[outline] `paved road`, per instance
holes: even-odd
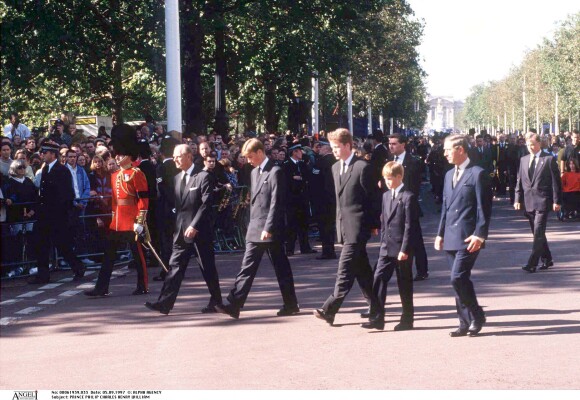
[[[580,353],[580,223],[559,223],[553,216],[548,225],[548,237],[555,256],[555,268],[529,275],[521,270],[531,247],[531,236],[522,215],[513,211],[505,200],[495,201],[490,238],[477,263],[474,277],[477,293],[489,320],[478,338],[450,338],[447,333],[458,325],[444,254],[433,251],[433,238],[438,218],[431,204],[424,204],[426,214],[422,221],[430,259],[431,277],[415,285],[416,329],[408,332],[393,332],[401,311],[395,282],[391,282],[385,331],[365,331],[358,326],[361,321],[358,313],[366,307],[359,290],[355,287],[337,316],[334,328],[312,317],[312,309],[319,307],[332,290],[336,269],[336,261],[316,261],[311,255],[291,257],[302,314],[284,318],[274,316],[282,301],[268,259],[264,260],[245,308],[237,322],[222,315],[202,315],[199,310],[207,303],[208,295],[197,267],[190,268],[173,312],[168,316],[152,313],[143,306],[144,301],[156,298],[161,285],[154,281],[150,296],[131,296],[136,280],[134,271],[120,269],[112,283],[113,296],[105,299],[89,299],[77,292],[90,285],[95,273],[81,284],[59,281],[66,276],[54,275],[55,287],[32,288],[25,285],[4,285],[1,295],[0,389],[30,388],[37,389],[352,389],[578,389],[580,385]],[[231,287],[241,260],[240,254],[218,256],[218,266],[224,295]],[[369,244],[371,259],[378,254],[377,243]]]

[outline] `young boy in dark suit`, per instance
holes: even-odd
[[[361,324],[362,328],[384,330],[384,309],[387,292],[387,285],[394,271],[396,272],[397,280],[403,311],[400,322],[394,327],[394,331],[400,331],[413,329],[414,317],[413,294],[412,257],[419,238],[419,207],[416,195],[403,185],[404,168],[401,164],[392,161],[383,166],[382,175],[389,190],[383,194],[381,220],[381,246],[373,283],[373,292],[378,300],[377,309],[371,311],[371,317],[368,323]]]

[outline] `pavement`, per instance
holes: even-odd
[[[282,301],[270,262],[265,256],[239,321],[220,314],[200,314],[210,297],[194,260],[188,269],[175,308],[167,317],[144,308],[143,303],[157,299],[162,283],[150,281],[150,295],[131,296],[136,283],[136,272],[123,268],[117,270],[111,284],[112,297],[93,300],[82,295],[82,289],[93,287],[94,273],[81,282],[71,282],[68,272],[53,274],[51,286],[28,286],[23,281],[2,284],[0,311],[0,389],[138,389],[147,390],[172,389],[578,389],[580,385],[580,256],[580,223],[559,222],[552,213],[546,230],[556,266],[533,274],[521,270],[531,250],[531,233],[522,213],[513,210],[506,199],[495,200],[489,238],[472,274],[476,290],[488,320],[479,337],[450,338],[447,333],[458,326],[448,267],[443,253],[434,251],[433,244],[438,218],[436,206],[424,195],[422,223],[430,266],[429,280],[415,283],[415,330],[394,333],[401,309],[394,277],[389,285],[385,331],[368,331],[358,327],[362,320],[358,314],[367,307],[356,284],[344,303],[332,328],[312,315],[333,290],[337,260],[315,260],[314,255],[297,255],[290,258],[302,313],[289,317],[276,317]],[[232,287],[243,254],[218,255],[216,259],[224,298]],[[367,246],[372,263],[377,258],[378,246],[376,238]],[[151,270],[150,278],[159,271]]]

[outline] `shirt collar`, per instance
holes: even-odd
[[[290,160],[291,160],[295,163],[293,164],[297,164],[299,160],[296,160],[291,157],[290,156]]]
[[[269,159],[267,156],[263,161],[259,166],[259,167],[261,171],[264,171],[265,167],[269,160]]]
[[[531,153],[533,158],[538,157],[541,155],[542,151],[542,150],[541,148],[539,152],[538,150],[538,152],[534,154],[535,153]]]
[[[465,158],[467,159],[461,164],[457,166],[460,171],[464,171],[466,169],[470,162],[470,160],[469,158]]]
[[[398,186],[394,191],[395,199],[399,194],[399,193],[404,186],[404,184],[402,184]]]
[[[76,172],[77,168],[78,167],[74,167],[74,168],[68,163],[66,163],[66,165],[68,168],[70,170],[74,172]]]
[[[187,175],[187,176],[191,176],[191,174],[194,168],[195,168],[195,164],[191,163],[193,164],[188,168],[188,170],[183,173]]]
[[[354,156],[354,152],[352,152],[350,156],[344,161],[344,165],[346,166],[350,166],[353,158]]]
[[[401,163],[403,162],[406,154],[406,151],[403,151],[400,155],[396,156],[396,154],[393,158],[394,160],[394,157],[398,157],[398,162]]]
[[[51,170],[53,166],[57,163],[58,159],[58,158],[56,159],[48,165],[49,172]]]

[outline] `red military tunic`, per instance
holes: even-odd
[[[113,217],[110,225],[110,229],[116,231],[133,231],[133,225],[137,223],[144,225],[149,204],[148,193],[148,187],[145,175],[142,171],[134,167],[123,170],[122,169],[112,174],[111,182],[112,186],[112,207]]]

